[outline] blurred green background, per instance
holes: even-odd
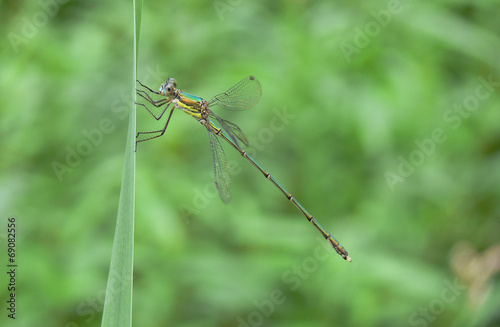
[[[433,1],[372,1],[368,3],[323,1],[145,1],[143,11],[138,78],[155,90],[168,77],[176,77],[180,89],[207,98],[224,91],[245,76],[254,75],[262,82],[263,98],[253,110],[237,113],[216,112],[239,125],[250,140],[253,156],[315,216],[347,249],[354,262],[348,263],[336,254],[298,211],[235,150],[223,144],[233,170],[233,196],[230,204],[224,206],[214,189],[207,132],[193,119],[177,110],[164,137],[140,145],[137,154],[133,325],[139,326],[500,326],[500,200],[500,40],[499,1]],[[0,278],[1,326],[100,326],[119,196],[129,109],[133,85],[132,2],[111,1],[40,1],[1,1],[1,117],[2,153],[0,162],[1,266],[7,272],[6,239],[7,217],[17,218],[17,320],[7,319],[7,273]],[[138,108],[138,130],[150,119]]]

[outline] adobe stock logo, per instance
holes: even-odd
[[[391,191],[394,191],[397,184],[405,181],[416,171],[416,167],[423,165],[427,159],[435,153],[439,145],[445,142],[448,138],[447,130],[442,128],[437,127],[432,132],[430,136],[422,140],[416,139],[414,142],[417,147],[406,156],[398,155],[399,164],[396,171],[385,171],[384,176]],[[462,126],[464,120],[469,117],[481,107],[482,102],[486,101],[496,90],[496,88],[500,88],[500,81],[495,81],[490,73],[487,78],[480,76],[476,77],[477,85],[473,91],[460,102],[454,104],[448,109],[444,111],[442,116],[443,122],[449,125],[452,130],[457,129]]]
[[[288,296],[300,288],[303,282],[309,279],[321,265],[321,263],[334,258],[331,246],[327,243],[323,237],[316,237],[318,244],[312,254],[303,259],[300,264],[295,264],[290,268],[284,271],[281,276],[283,284],[280,288],[273,289],[269,294],[268,298],[258,301],[259,300],[252,301],[255,309],[246,315],[237,317],[236,320],[238,323],[237,327],[258,327],[266,325],[266,319],[270,318],[280,306],[288,300]]]
[[[39,30],[47,25],[49,21],[49,18],[53,18],[59,10],[61,6],[70,1],[68,0],[44,0],[38,2],[41,8],[41,9],[34,13],[30,20],[26,16],[21,19],[23,23],[21,28],[20,35],[13,32],[9,32],[7,36],[16,54],[19,52],[19,48],[21,44],[26,44],[38,34]]]
[[[231,12],[244,1],[242,0],[222,0],[224,1],[219,0],[215,0],[213,3],[214,8],[216,11],[221,21],[224,21],[224,14],[227,12]]]
[[[103,118],[99,123],[99,128],[95,128],[90,130],[83,129],[82,134],[84,138],[77,143],[76,147],[76,151],[70,146],[66,146],[67,153],[65,159],[65,164],[54,160],[51,165],[59,182],[63,182],[63,175],[66,173],[71,172],[80,165],[83,159],[91,154],[95,147],[98,147],[102,142],[105,134],[109,134],[115,130],[115,126],[112,120],[108,118]]]
[[[417,167],[423,165],[426,159],[434,153],[438,145],[446,141],[447,137],[448,137],[443,129],[439,128],[435,128],[429,138],[425,138],[422,140],[416,139],[414,142],[417,148],[409,153],[407,159],[401,155],[398,156],[399,164],[396,174],[390,171],[385,171],[384,176],[392,192],[395,190],[395,185],[403,182],[414,173]]]
[[[447,280],[443,282],[445,286],[441,291],[439,296],[431,301],[428,306],[419,308],[418,311],[410,315],[409,320],[409,324],[412,326],[417,326],[426,327],[436,319],[438,315],[443,313],[447,305],[455,301],[463,292],[466,288],[465,286],[460,284],[456,278],[453,283]]]
[[[387,9],[383,9],[377,12],[372,10],[370,13],[373,19],[367,22],[362,29],[358,27],[354,28],[355,33],[352,44],[345,41],[340,43],[340,48],[344,56],[349,64],[352,60],[352,56],[359,54],[363,48],[365,48],[370,44],[372,39],[378,36],[383,28],[387,27],[392,22],[392,16],[401,13],[404,9],[399,0],[390,0],[387,5]]]
[[[96,318],[100,318],[100,313],[102,313],[104,304],[108,297],[107,301],[118,296],[126,283],[130,283],[130,281],[125,280],[119,272],[113,270],[109,272],[108,283],[108,287],[97,292],[96,296],[89,297],[78,304],[75,310],[76,313],[80,322],[74,321],[70,321],[65,324],[64,327],[77,327],[91,324]]]
[[[113,114],[111,118],[103,117],[97,124],[97,128],[93,128],[89,130],[83,129],[81,133],[83,137],[76,146],[72,146],[68,145],[65,147],[66,153],[64,160],[56,160],[50,163],[59,182],[62,182],[65,174],[73,172],[83,161],[87,157],[98,147],[100,146],[106,136],[113,132],[117,127],[116,122],[128,118],[131,104],[133,101],[131,93],[127,92],[116,98],[112,101],[110,110]],[[159,65],[154,69],[148,65],[146,68],[147,73],[142,80],[148,81],[152,79],[159,84],[167,73],[160,71]]]

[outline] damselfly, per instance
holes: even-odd
[[[155,115],[145,104],[137,103],[139,105],[145,107],[156,120],[160,120],[169,107],[172,106],[167,120],[162,129],[146,132],[138,132],[136,144],[162,136],[165,132],[173,113],[176,108],[181,110],[193,117],[207,129],[212,156],[215,183],[222,201],[227,204],[230,200],[231,194],[231,181],[230,168],[221,145],[217,137],[222,138],[232,146],[282,192],[319,231],[338,253],[346,260],[351,261],[346,250],[330,233],[326,231],[306,209],[241,147],[239,141],[248,146],[248,141],[239,127],[235,124],[221,118],[214,113],[211,109],[216,106],[229,110],[246,110],[255,106],[259,101],[262,94],[261,85],[255,77],[251,76],[245,78],[225,92],[215,96],[209,101],[188,93],[178,90],[176,79],[170,78],[160,87],[159,92],[154,91],[148,87],[137,81],[145,90],[137,90],[137,94],[155,107],[160,109],[159,115]],[[148,92],[160,96],[160,100],[154,100]]]

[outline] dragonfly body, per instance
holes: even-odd
[[[186,92],[180,92],[177,96],[172,102],[174,105],[182,110],[186,113],[198,120],[201,124],[208,128],[214,133],[219,136],[223,133],[221,129],[213,123],[208,120],[210,113],[209,108],[208,110],[209,105],[207,101],[201,98]]]
[[[156,102],[145,90],[138,90],[137,94],[157,108],[164,108],[157,117],[145,104],[137,103],[146,108],[156,120],[160,120],[168,108],[173,105],[165,126],[160,130],[148,132],[138,132],[136,144],[164,135],[174,109],[178,108],[198,120],[207,129],[211,149],[215,183],[223,202],[228,204],[231,194],[231,183],[230,168],[221,145],[217,137],[221,138],[227,142],[263,174],[265,178],[274,184],[286,197],[316,228],[332,246],[338,254],[347,260],[351,261],[347,251],[330,233],[326,231],[306,209],[269,173],[261,166],[240,146],[239,140],[248,146],[248,141],[238,126],[217,116],[210,108],[216,106],[231,110],[246,110],[254,107],[261,97],[261,85],[252,75],[241,81],[225,92],[215,96],[209,101],[177,89],[177,82],[171,77],[160,88],[159,92],[155,92],[138,81],[141,86],[153,93],[164,97]],[[140,139],[143,135],[145,138]]]
[[[171,102],[185,112],[197,119],[201,119],[201,110],[202,104],[207,103],[206,100],[203,99],[185,92],[179,92],[178,96]]]

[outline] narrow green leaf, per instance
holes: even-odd
[[[102,320],[102,327],[115,326],[131,326],[132,322],[133,265],[134,237],[134,214],[135,192],[135,145],[136,125],[135,102],[136,98],[135,87],[135,83],[137,72],[137,58],[139,51],[140,18],[142,13],[142,0],[133,1],[134,7],[134,48],[133,53],[132,96],[133,102],[130,107],[128,133],[126,143],[125,160],[122,181],[112,253]]]
[[[141,25],[142,11],[142,0],[134,0],[134,32],[135,40],[134,38],[135,53],[134,64],[135,72],[137,72],[137,58],[139,54],[140,34]],[[134,98],[135,96],[135,88],[136,82],[135,80],[133,81],[134,85]],[[134,106],[135,108],[135,103]]]

